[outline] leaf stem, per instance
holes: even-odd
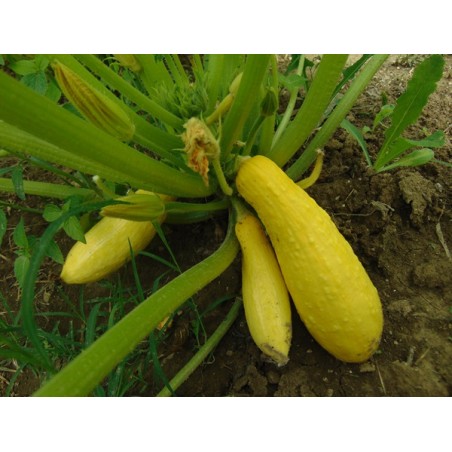
[[[101,77],[106,83],[110,87],[118,91],[141,108],[156,118],[172,127],[181,128],[183,124],[183,120],[167,110],[132,86],[125,80],[104,64],[98,58],[93,55],[77,55],[76,59],[84,64],[90,69]]]
[[[157,326],[160,321],[172,313],[190,297],[224,272],[234,260],[239,250],[239,246],[234,233],[233,223],[231,220],[225,240],[218,250],[204,260],[180,275],[150,296],[86,349],[33,395],[38,396],[87,396],[105,377],[120,362]]]
[[[204,197],[214,191],[215,187],[206,187],[196,174],[184,173],[150,157],[125,144],[66,110],[61,108],[45,97],[38,94],[27,88],[10,76],[0,71],[0,117],[14,126],[67,151],[67,153],[75,155],[76,163],[69,161],[65,165],[84,172],[86,168],[80,167],[80,163],[86,158],[88,162],[93,161],[107,170],[124,175],[119,181],[117,177],[111,181],[122,183],[126,182],[136,187],[180,197]],[[46,156],[40,156],[46,160]],[[99,170],[97,174],[102,174]]]
[[[294,180],[298,180],[316,158],[316,149],[322,149],[346,116],[356,101],[358,97],[364,90],[372,78],[387,58],[389,55],[374,55],[366,64],[360,73],[354,80],[347,91],[331,114],[311,141],[306,149],[293,165],[287,170],[287,175]]]
[[[226,160],[231,152],[235,142],[239,139],[246,121],[252,109],[259,97],[262,82],[267,71],[270,55],[248,55],[238,91],[231,108],[227,116],[223,126],[220,146],[222,151],[222,159]]]
[[[237,318],[243,302],[237,298],[223,321],[205,343],[183,368],[170,380],[169,385],[173,392],[177,390],[201,364],[205,359],[215,348]],[[164,397],[172,395],[168,387],[164,387],[157,395],[159,397]]]
[[[59,199],[65,199],[71,196],[77,196],[87,197],[91,196],[95,193],[89,189],[45,182],[23,180],[23,185],[24,191],[26,194]],[[12,180],[7,178],[0,178],[0,192],[14,193],[15,189]]]
[[[217,179],[219,185],[224,194],[228,196],[231,196],[233,192],[232,188],[229,185],[225,177],[223,170],[221,166],[220,160],[221,159],[217,158],[212,160],[212,165],[214,169]]]
[[[296,102],[298,95],[299,89],[300,88],[296,87],[291,90],[288,105],[284,113],[280,123],[275,133],[273,140],[272,146],[274,146],[277,142],[283,133],[286,129],[290,121]],[[302,74],[304,65],[305,57],[301,55],[297,69],[295,73],[300,76]]]
[[[308,138],[312,132],[318,125],[331,101],[331,97],[338,82],[347,59],[347,55],[328,55],[323,56],[320,63],[313,81],[307,93],[303,103],[297,114],[290,124],[267,155],[271,159],[281,167],[292,157]],[[323,147],[318,145],[315,149]]]

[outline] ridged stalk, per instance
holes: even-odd
[[[293,165],[287,170],[287,175],[294,180],[298,180],[314,161],[317,155],[317,149],[322,149],[331,137],[355,103],[360,94],[362,93],[372,78],[388,57],[388,55],[374,55],[366,64],[360,74],[356,77],[343,97],[303,153]]]
[[[64,368],[46,384],[33,395],[38,396],[87,396],[103,379],[117,365],[157,326],[159,322],[171,314],[190,297],[224,272],[233,261],[238,252],[239,247],[233,231],[233,226],[230,226],[225,240],[219,249],[206,259],[180,275],[149,297],[97,340]]]
[[[164,158],[168,159],[174,163],[178,163],[177,158],[169,151],[180,147],[181,143],[178,137],[167,132],[161,128],[154,126],[142,116],[137,114],[131,109],[127,107],[128,113],[133,120],[135,127],[135,132],[133,140]],[[107,96],[114,102],[124,108],[125,104],[120,100],[111,92],[105,88],[104,84],[95,77],[76,59],[71,55],[48,55],[49,59],[53,60],[57,60],[64,64],[84,80],[98,90]]]
[[[65,199],[71,196],[78,196],[87,197],[93,195],[93,191],[89,189],[74,187],[66,185],[55,184],[44,182],[23,180],[23,189],[26,194],[59,199]],[[0,178],[0,192],[14,193],[15,189],[12,180],[7,178]]]
[[[132,86],[125,80],[117,74],[96,57],[93,55],[76,55],[76,59],[84,64],[103,79],[108,86],[121,92],[127,98],[135,103],[144,110],[159,120],[172,127],[181,128],[183,124],[183,120],[167,110]]]
[[[74,153],[66,151],[59,147],[38,138],[18,128],[4,122],[0,120],[0,146],[8,150],[13,153],[18,153],[30,156],[74,169],[89,174],[95,174],[107,180],[115,182],[120,182],[126,180],[131,176],[126,173],[112,170],[101,163],[95,162],[86,157],[81,157]]]
[[[245,64],[243,74],[238,91],[231,108],[227,115],[222,131],[221,147],[222,153],[221,159],[226,159],[231,151],[234,144],[240,137],[245,123],[256,101],[259,97],[261,86],[264,76],[267,72],[270,55],[249,55]]]
[[[347,55],[340,55],[324,55],[320,63],[315,76],[302,105],[296,116],[266,156],[282,167],[297,151],[300,148],[320,122],[325,111],[331,101],[332,96],[347,59]]]
[[[82,157],[90,161],[94,161],[109,170],[129,175],[123,182],[127,182],[134,186],[156,192],[169,194],[179,197],[203,197],[212,193],[216,187],[206,187],[198,176],[194,174],[183,173],[147,156],[119,141],[68,111],[61,108],[48,99],[34,92],[3,72],[0,72],[0,118],[13,125],[43,140],[51,143],[75,155],[78,162]],[[71,162],[67,161],[66,166],[71,167]]]

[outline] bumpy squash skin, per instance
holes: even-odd
[[[288,361],[288,356],[291,343],[292,334],[291,311],[289,295],[274,252],[259,220],[251,214],[246,214],[239,218],[235,228],[236,234],[242,250],[242,292],[244,309],[248,327],[254,341],[261,351],[279,366],[285,365]]]
[[[262,156],[256,156],[245,161],[239,169],[236,181],[237,190],[255,210],[266,228],[276,253],[286,283],[300,317],[314,338],[328,351],[338,359],[348,362],[364,362],[378,349],[383,327],[383,317],[381,303],[377,291],[351,247],[338,230],[329,216],[304,190],[299,187],[271,160]]]
[[[67,255],[60,277],[66,284],[84,284],[98,281],[116,271],[126,263],[131,258],[129,243],[135,253],[144,249],[155,236],[156,231],[151,222],[143,221],[139,222],[110,217],[104,217],[85,234],[86,244],[77,241]],[[172,199],[162,194],[162,199],[167,200]],[[164,215],[157,220],[161,223],[164,219]],[[147,193],[140,189],[137,193]]]
[[[61,279],[68,284],[84,284],[97,281],[117,270],[127,262],[130,258],[129,239],[132,249],[136,252],[141,251],[150,243],[156,232],[151,222],[139,222],[109,217],[104,217],[85,234],[86,244],[77,241],[67,255],[61,274]]]

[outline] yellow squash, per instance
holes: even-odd
[[[259,220],[253,215],[249,213],[240,214],[235,227],[236,235],[242,248],[242,290],[243,302],[247,324],[253,339],[260,350],[280,366],[287,364],[292,335],[291,312],[289,296],[275,254]]]
[[[301,188],[296,185],[274,162],[263,156],[256,156],[244,161],[239,169],[236,181],[238,191],[255,210],[266,228],[276,253],[285,281],[301,319],[317,342],[338,359],[348,362],[361,362],[366,360],[378,349],[383,327],[383,317],[381,304],[377,291],[351,247],[338,230],[328,214]]]
[[[129,243],[135,253],[144,249],[150,242],[156,234],[156,230],[150,221],[132,221],[119,218],[104,217],[85,234],[86,243],[77,242],[68,253],[60,277],[66,284],[83,284],[97,281],[107,276],[121,267],[131,258]],[[164,221],[164,215],[158,218],[159,223]]]

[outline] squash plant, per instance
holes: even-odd
[[[34,248],[22,286],[22,311],[23,327],[51,377],[36,394],[42,396],[80,396],[89,394],[162,320],[173,313],[187,299],[217,277],[233,262],[240,248],[234,232],[235,217],[232,205],[237,195],[235,180],[240,158],[261,154],[285,169],[290,179],[299,180],[316,159],[318,149],[325,145],[388,55],[366,55],[351,66],[347,66],[347,55],[323,55],[311,78],[306,77],[307,60],[302,56],[293,58],[292,73],[279,74],[276,55],[192,55],[188,66],[176,55],[44,55],[41,60],[49,61],[59,87],[70,104],[62,105],[49,97],[34,91],[5,72],[0,70],[0,149],[19,156],[28,156],[51,165],[60,165],[73,170],[78,182],[68,185],[23,181],[22,188],[25,193],[60,199],[78,198],[73,208],[64,211],[51,223]],[[214,253],[155,292],[94,342],[56,374],[37,333],[33,307],[35,283],[39,268],[57,231],[71,218],[78,218],[89,211],[102,210],[105,215],[118,216],[130,221],[149,221],[158,229],[158,220],[182,223],[202,221],[223,210],[230,218],[227,235],[223,243]],[[152,200],[124,197],[128,188],[165,195]],[[278,97],[283,86],[290,92],[290,100],[284,111],[278,111]],[[10,178],[1,177],[0,191],[15,192],[15,184]],[[302,104],[295,114],[295,107],[302,91]]]

